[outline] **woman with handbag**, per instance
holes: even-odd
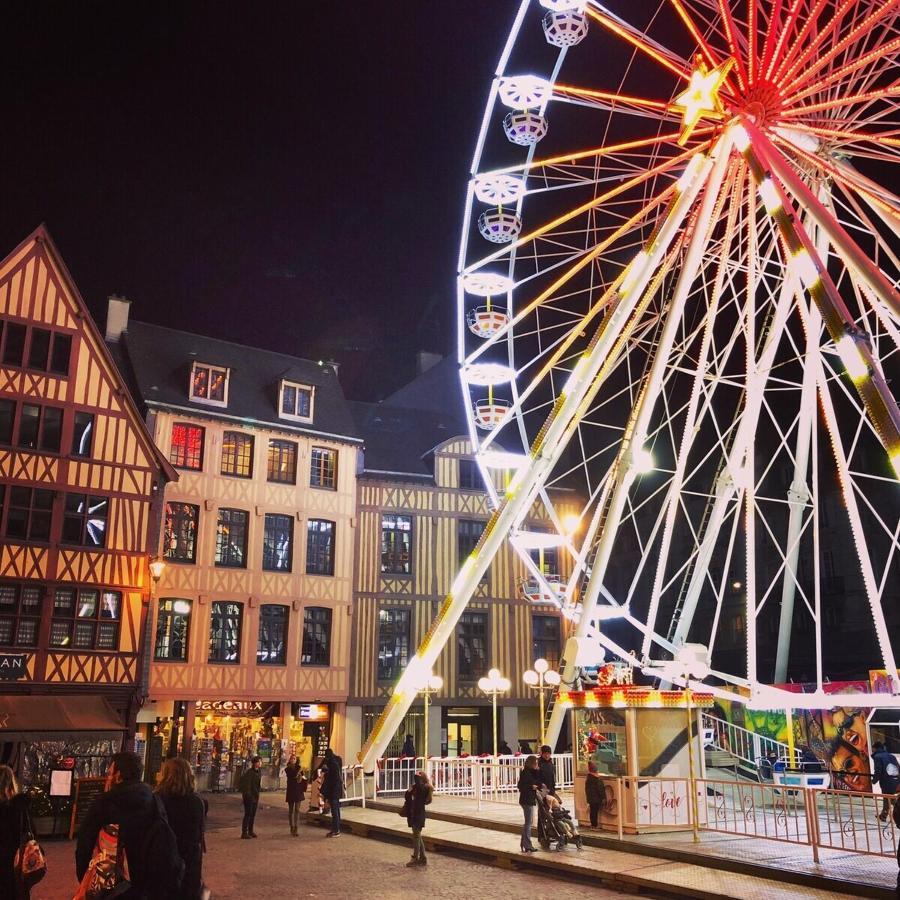
[[[164,762],[156,790],[164,806],[169,825],[174,833],[179,853],[185,864],[184,877],[177,896],[168,900],[200,900],[206,894],[202,878],[202,855],[205,850],[205,821],[208,804],[195,793],[195,780],[190,764],[182,757],[168,759]]]
[[[0,765],[0,897],[28,900],[31,886],[41,879],[47,870],[41,849],[34,839],[28,813],[28,796],[20,792],[13,770],[5,765]]]
[[[404,795],[404,803],[400,814],[406,817],[413,834],[413,854],[411,860],[405,866],[410,867],[426,866],[426,862],[424,842],[421,835],[426,819],[425,806],[431,803],[433,792],[432,787],[424,771],[417,771],[414,777],[414,782]]]
[[[300,807],[304,799],[308,783],[302,772],[298,759],[292,754],[284,770],[286,778],[286,791],[285,800],[288,805],[290,832],[292,836],[298,836],[298,827]]]

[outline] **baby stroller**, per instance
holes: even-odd
[[[543,791],[538,797],[537,810],[537,831],[539,844],[545,850],[549,850],[552,844],[556,843],[556,850],[562,850],[568,844],[573,844],[578,850],[582,850],[582,840],[575,821],[569,812],[555,796]]]

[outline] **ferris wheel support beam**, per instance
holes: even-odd
[[[608,291],[618,296],[570,375],[563,390],[531,447],[531,463],[516,473],[499,505],[489,520],[473,553],[465,560],[426,635],[398,681],[391,696],[359,754],[364,771],[372,771],[415,699],[422,677],[428,674],[451,637],[461,615],[494,557],[525,510],[529,508],[556,464],[601,385],[610,349],[637,306],[647,285],[678,233],[700,190],[708,179],[713,162],[702,154],[696,154],[683,175],[670,205],[646,247],[635,256],[625,273]]]
[[[792,482],[788,490],[789,516],[786,545],[789,549],[785,564],[774,676],[775,683],[786,683],[787,679],[800,544],[799,538],[803,525],[803,514],[810,500],[807,479],[812,433],[816,423],[816,393],[817,389],[816,366],[820,351],[821,316],[814,305],[810,311],[806,334],[806,347],[794,457],[794,472]],[[815,243],[820,256],[825,257],[828,251],[828,240],[822,228],[816,228]],[[818,671],[821,671],[820,623],[816,621]]]
[[[582,601],[581,617],[575,635],[576,639],[586,637],[591,630],[599,596],[626,500],[635,476],[633,461],[634,453],[644,447],[651,416],[658,400],[672,347],[676,338],[687,298],[696,277],[716,219],[713,215],[728,166],[732,144],[730,130],[726,132],[712,150],[713,163],[674,291],[668,307],[651,368],[622,439],[617,458],[612,468],[611,491],[590,576]],[[565,717],[565,708],[554,706],[546,732],[550,746],[554,745]],[[562,684],[572,683],[581,660],[566,660],[562,675]]]

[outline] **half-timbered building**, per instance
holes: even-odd
[[[178,476],[155,446],[103,340],[47,231],[41,226],[0,263],[0,627],[0,761],[15,765],[26,783],[41,784],[60,757],[71,758],[80,774],[96,773],[104,758],[132,739],[144,688],[143,653],[150,589],[148,548],[156,546],[164,483]]]
[[[396,682],[428,628],[463,560],[473,551],[491,510],[461,412],[456,364],[448,358],[426,369],[413,381],[379,404],[351,403],[365,443],[364,462],[359,478],[351,705],[348,711],[349,744],[361,744],[367,737]],[[521,676],[540,657],[556,667],[566,634],[558,608],[535,597],[528,571],[512,547],[505,544],[457,625],[455,637],[443,651],[434,670],[443,680],[443,687],[431,700],[428,732],[429,754],[456,755],[490,751],[492,742],[491,701],[477,688],[478,679],[496,666],[513,684],[502,700],[501,736],[515,749],[518,741],[536,742],[539,732],[536,697]],[[424,704],[418,701],[393,741],[387,755],[397,755],[407,734],[412,735],[419,754],[424,750]],[[535,562],[546,573],[564,578],[571,572],[571,560],[560,548],[544,550]],[[526,525],[532,531],[552,531],[536,508]],[[573,495],[572,512],[578,512]]]
[[[149,700],[141,714],[149,739],[148,761],[151,773],[163,756],[178,752],[193,759],[201,787],[228,788],[252,754],[264,757],[266,780],[275,783],[283,753],[296,752],[307,768],[328,743],[342,752],[348,691],[357,456],[360,442],[337,376],[338,367],[131,320],[127,301],[110,298],[107,338],[129,374],[156,443],[181,476],[166,494],[159,554],[166,564],[153,606]]]

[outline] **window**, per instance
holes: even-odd
[[[193,470],[202,470],[204,440],[205,428],[197,426],[176,422],[173,426],[169,460],[172,465],[181,468]]]
[[[33,327],[31,328],[31,340],[28,355],[28,367],[44,371],[48,368],[51,334],[49,330]]]
[[[307,607],[304,611],[304,622],[301,655],[301,664],[312,666],[326,666],[330,665],[331,608]]]
[[[196,541],[199,517],[199,506],[175,502],[166,502],[165,507],[164,539],[163,554],[168,561],[192,563],[196,562]]]
[[[212,663],[224,663],[235,664],[240,662],[240,643],[242,623],[242,604],[229,601],[218,601],[211,604],[211,619],[210,642],[208,661]]]
[[[292,565],[293,518],[289,515],[277,514],[266,514],[264,519],[263,570],[290,572]]]
[[[13,426],[14,422],[16,405],[14,401],[10,400],[0,399],[0,445],[4,445],[8,446],[12,444],[13,436]]]
[[[7,518],[6,537],[38,541],[49,541],[52,509],[53,492],[49,490],[28,488],[19,486],[11,486],[9,496],[9,508]]]
[[[411,517],[407,516],[391,514],[382,514],[381,548],[381,572],[387,574],[411,574]]]
[[[243,510],[220,508],[218,514],[215,559],[215,565],[225,567],[238,567],[242,568],[246,566],[247,533],[248,529],[248,513]]]
[[[71,450],[71,455],[78,457],[91,457],[94,418],[93,414],[85,412],[76,412],[74,416],[74,423]]]
[[[312,421],[313,388],[310,386],[286,381],[282,381],[280,387],[279,410],[279,417],[307,422]]]
[[[396,679],[407,665],[410,639],[410,614],[408,609],[395,609],[381,608],[379,612],[378,657],[377,676],[379,680],[392,681]]]
[[[464,562],[471,555],[478,543],[484,530],[486,524],[484,521],[460,519],[457,524],[458,550],[458,560],[460,567]]]
[[[58,333],[55,333],[53,341],[49,368],[51,373],[62,375],[68,375],[72,341],[71,336]]]
[[[117,650],[118,645],[119,624],[121,616],[121,593],[97,587],[58,587],[55,592],[50,637],[50,646],[71,649]]]
[[[175,661],[187,661],[190,618],[192,605],[189,600],[182,599],[162,598],[159,602],[154,658],[158,660]]]
[[[535,549],[528,551],[535,564],[543,574],[551,574],[555,575],[559,573],[558,547],[542,547],[544,548]],[[547,528],[534,526],[529,529],[533,533],[548,534],[553,533]]]
[[[337,482],[337,451],[332,449],[313,447],[311,453],[310,486],[335,490]]]
[[[316,575],[334,575],[334,523],[326,520],[310,519],[308,523],[306,573]]]
[[[3,347],[2,362],[7,365],[21,367],[23,362],[26,336],[26,326],[5,321],[3,331]]]
[[[226,368],[195,362],[192,367],[189,399],[211,405],[226,407],[227,403],[228,375],[230,371]]]
[[[462,459],[458,460],[459,488],[465,490],[483,490],[483,483],[476,463],[473,460]]]
[[[264,665],[286,665],[286,644],[288,628],[288,606],[284,605],[267,604],[260,607],[260,616],[257,655],[257,664]]]
[[[461,680],[474,681],[486,674],[487,670],[487,613],[481,612],[464,612],[461,616],[457,627],[458,675]]]
[[[108,509],[108,498],[97,496],[77,494],[66,494],[62,535],[62,542],[89,547],[104,547],[105,543]]]
[[[221,474],[245,478],[250,478],[252,474],[252,468],[254,441],[253,437],[239,432],[225,431],[223,437],[221,464]]]
[[[560,621],[558,617],[543,615],[532,615],[532,651],[534,659],[542,658],[546,659],[552,669],[557,669],[560,661]]]
[[[41,614],[43,587],[36,585],[22,585],[11,583],[0,583],[0,646],[35,647],[37,643]]]
[[[280,440],[270,440],[268,452],[267,480],[272,482],[296,484],[297,445],[295,442]]]
[[[61,437],[63,409],[55,407],[43,407],[32,404],[23,404],[20,417],[18,438],[16,442],[17,447],[59,453]]]

